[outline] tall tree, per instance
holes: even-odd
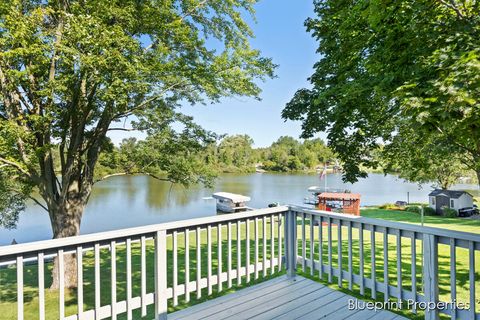
[[[306,21],[307,28],[319,42],[320,61],[315,64],[315,73],[309,78],[314,88],[299,90],[285,108],[282,115],[286,119],[303,121],[303,137],[309,137],[319,131],[327,131],[329,144],[344,164],[346,180],[353,181],[366,175],[360,166],[375,167],[378,163],[372,153],[382,144],[389,145],[398,136],[408,140],[410,129],[417,131],[420,136],[434,136],[448,142],[448,151],[454,154],[461,153],[464,164],[476,172],[480,182],[480,113],[478,108],[480,101],[480,5],[478,1],[441,1],[413,0],[391,1],[386,0],[354,1],[316,0],[315,11],[318,17]],[[402,126],[408,124],[409,130],[404,131]]]
[[[382,148],[382,166],[386,172],[397,173],[400,177],[412,182],[423,183],[435,183],[436,187],[447,189],[458,181],[459,178],[467,172],[467,167],[462,163],[463,155],[456,153],[457,148],[452,149],[451,144],[443,139],[442,135],[423,135],[414,130],[407,128],[403,128],[402,134],[396,136],[390,144]]]
[[[218,151],[220,160],[223,164],[227,165],[232,165],[238,168],[248,168],[249,166],[253,169],[254,162],[253,155],[253,151],[252,146],[254,142],[252,138],[247,135],[235,135],[231,136],[228,136],[222,139],[218,147]]]
[[[164,148],[161,142],[172,141],[183,144],[182,153],[188,154],[189,145],[198,143],[205,138],[205,133],[177,111],[180,103],[217,102],[221,97],[237,95],[259,96],[260,90],[255,80],[273,76],[274,64],[248,45],[252,32],[242,17],[246,14],[254,15],[255,0],[226,1],[222,0],[149,0],[145,1],[75,0],[8,0],[0,2],[0,167],[2,171],[0,189],[8,188],[9,196],[2,196],[0,200],[8,202],[0,207],[10,210],[21,209],[20,203],[36,187],[42,199],[41,204],[49,213],[54,238],[78,235],[83,212],[95,181],[95,169],[103,149],[108,145],[106,137],[110,130],[128,130],[121,125],[130,117],[137,120],[133,123],[133,129],[147,131],[153,138],[143,145],[145,152],[151,156],[151,162],[157,162],[154,151]],[[185,183],[185,172],[201,177],[200,173],[180,159],[174,143],[168,143],[168,149],[176,159],[160,167],[168,173],[166,180]],[[75,260],[71,256],[66,263],[66,286],[76,286]],[[175,122],[183,123],[184,130],[178,136],[168,129]],[[142,165],[136,165],[137,172],[151,172]],[[15,182],[2,181],[8,175]],[[56,161],[60,164],[59,170],[55,170]]]

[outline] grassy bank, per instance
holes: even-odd
[[[16,319],[16,268],[0,269],[0,310],[2,319]],[[25,266],[25,319],[37,318],[38,306],[37,265]],[[480,221],[460,219],[448,219],[441,217],[425,217],[425,225],[461,231],[480,233]],[[469,279],[468,274],[468,251],[463,249],[457,249],[457,295],[459,301],[468,302]],[[449,246],[439,245],[439,279],[441,300],[449,302],[450,284]],[[363,216],[401,222],[420,224],[420,218],[417,214],[400,211],[369,209],[361,211]],[[94,308],[94,270],[92,253],[87,253],[84,259],[84,310]],[[101,251],[101,305],[110,304],[110,254],[107,248]],[[126,278],[125,247],[117,246],[117,301],[124,300],[126,296]],[[402,276],[402,285],[406,288],[411,288],[411,242],[407,239],[403,239],[401,245],[402,258],[401,262]],[[140,249],[138,244],[132,244],[132,272],[133,296],[140,295]],[[396,237],[388,236],[388,254],[389,285],[396,285],[397,264],[396,259]],[[376,259],[376,281],[384,281],[383,268],[383,258],[385,253],[382,242],[383,234],[377,232],[375,245]],[[153,244],[149,241],[147,249],[147,292],[153,292],[154,288],[153,274],[154,268],[154,260]],[[46,290],[46,304],[47,318],[58,318],[58,292]],[[178,243],[178,268],[179,283],[183,283],[185,272],[185,251],[183,234],[179,234]],[[368,231],[364,231],[364,256],[365,276],[371,278],[371,250],[370,235]],[[360,269],[358,235],[354,228],[352,245],[353,257],[352,270],[358,274]],[[174,308],[169,300],[169,312],[206,300],[207,293],[204,288],[201,299],[195,299],[195,293],[191,294],[191,301],[186,303],[183,296],[179,297],[179,306]],[[191,234],[189,239],[190,245],[190,280],[195,279],[196,267],[195,236]],[[68,290],[66,294],[66,314],[70,315],[76,313],[76,290]],[[212,265],[212,273],[217,274],[217,232],[215,227],[212,231]],[[202,254],[201,268],[203,277],[207,277],[206,240],[206,232],[202,232],[201,242]],[[342,249],[344,270],[348,267],[347,228],[342,227]],[[337,254],[338,243],[336,226],[332,227],[332,245],[333,267],[338,267]],[[418,240],[416,244],[417,250],[417,291],[421,291],[421,244]],[[236,225],[232,226],[232,270],[237,267],[236,238]],[[168,239],[168,285],[172,285],[172,252],[171,238]],[[224,272],[227,265],[227,253],[226,228],[222,230],[223,248],[222,258]],[[241,229],[241,264],[245,265],[245,230],[244,225]],[[314,255],[317,261],[319,257],[318,242],[318,226],[314,226]],[[480,293],[480,278],[477,273],[480,268],[480,254],[476,254],[476,291]],[[323,235],[322,261],[327,261],[327,233],[325,228]],[[313,278],[337,289],[336,278],[332,284],[325,283],[327,279],[325,273],[322,279],[318,279],[318,271],[315,271]],[[234,284],[230,289],[224,282],[224,291],[218,295],[215,285],[213,297],[238,289]],[[414,315],[407,311],[397,310],[398,313],[413,319],[420,319],[422,315]],[[50,284],[51,263],[46,265],[46,286]],[[309,226],[307,222],[306,235],[308,256],[310,248]],[[355,285],[352,292],[342,289],[346,292],[359,297],[359,287]],[[253,263],[254,251],[254,241],[250,240],[250,256]],[[266,245],[266,259],[270,258],[270,239]],[[259,242],[260,262],[263,258],[263,241]],[[308,267],[304,273],[299,265],[299,272],[310,277]],[[148,308],[149,318],[153,317],[153,306]],[[263,278],[261,271],[256,283],[270,278]],[[140,311],[134,311],[134,319],[140,318]],[[365,299],[371,299],[371,293],[367,290]],[[270,238],[270,226],[267,226],[267,238]],[[382,294],[377,293],[377,299],[383,301]],[[253,223],[249,239],[253,239]],[[276,255],[278,245],[275,240],[274,246]],[[299,240],[299,254],[301,254],[301,244]],[[348,283],[344,281],[343,287],[347,287]],[[241,284],[245,287],[245,277]],[[299,236],[302,228],[298,226]],[[262,228],[260,220],[260,236]],[[122,315],[119,319],[125,319]]]

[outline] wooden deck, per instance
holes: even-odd
[[[407,319],[388,311],[377,312],[369,310],[348,310],[348,300],[354,298],[316,282],[300,276],[290,279],[284,275],[274,279],[194,306],[168,315],[169,320],[180,319],[184,320],[209,319],[215,320],[226,319],[253,319],[257,320],[278,319],[286,320],[295,319],[309,320],[318,319],[363,319],[394,320]]]

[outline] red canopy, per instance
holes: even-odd
[[[352,193],[335,193],[329,192],[331,193],[326,192],[325,193],[321,193],[317,196],[319,196],[319,198],[335,200],[360,200],[361,196],[360,194]]]

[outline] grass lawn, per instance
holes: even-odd
[[[0,313],[2,319],[16,319],[16,268],[12,267],[7,269],[0,269]],[[25,319],[38,319],[37,265],[25,266]],[[425,217],[425,224],[429,226],[476,233],[480,233],[480,220],[450,219],[439,217]],[[468,274],[468,251],[464,249],[457,249],[457,296],[460,301],[468,302],[469,279]],[[441,301],[450,301],[450,255],[448,246],[439,245],[439,276]],[[94,278],[93,255],[90,251],[84,258],[84,310],[94,309]],[[374,209],[361,210],[363,216],[395,221],[421,224],[419,215],[406,212]],[[102,249],[101,254],[101,305],[110,304],[110,255],[108,249]],[[117,248],[117,302],[126,298],[126,282],[125,247],[120,245]],[[401,250],[402,285],[406,288],[411,288],[411,243],[409,239],[402,239]],[[396,237],[388,236],[388,276],[390,285],[397,285]],[[138,244],[132,244],[132,269],[133,297],[140,295],[140,249]],[[375,238],[376,266],[376,281],[384,281],[383,267],[384,263],[383,234],[377,233]],[[58,292],[46,289],[46,300],[47,319],[58,319]],[[154,262],[153,246],[150,241],[147,245],[147,292],[154,292],[153,272]],[[185,270],[184,257],[184,235],[179,232],[178,241],[178,284],[183,283]],[[365,276],[371,278],[371,247],[369,231],[364,231],[364,254]],[[358,274],[360,267],[359,258],[358,231],[352,230],[353,271]],[[192,233],[189,238],[190,246],[190,280],[195,280],[196,266],[195,237]],[[185,303],[183,296],[179,297],[179,305],[174,308],[169,300],[169,312],[203,301],[208,297],[205,288],[202,292],[202,299],[195,299],[195,293],[191,293],[191,302]],[[66,291],[66,315],[76,313],[76,291]],[[348,268],[347,227],[342,227],[342,260],[343,270]],[[217,274],[217,230],[212,228],[212,274]],[[206,232],[203,230],[201,239],[202,253],[202,276],[207,277],[206,240]],[[338,267],[337,254],[338,242],[336,226],[332,226],[332,245],[333,267]],[[417,240],[417,291],[421,292],[421,242]],[[236,268],[237,263],[236,242],[236,228],[235,223],[232,227],[232,269]],[[172,285],[172,261],[171,238],[168,237],[168,285]],[[476,293],[480,296],[480,255],[477,251],[475,264],[476,268]],[[223,263],[223,272],[227,266],[227,254],[226,227],[222,229]],[[314,226],[314,259],[319,260],[319,251],[318,226]],[[241,263],[245,266],[245,225],[241,227]],[[327,261],[327,231],[324,225],[322,255],[323,261]],[[250,228],[250,262],[254,260],[253,223]],[[307,256],[310,256],[310,228],[307,218],[306,228]],[[266,259],[270,259],[270,225],[267,225],[267,236]],[[355,285],[352,292],[344,289],[349,285],[344,280],[343,291],[359,297],[359,287]],[[227,288],[227,283],[223,284],[223,294],[237,289],[235,279],[231,288]],[[407,311],[396,310],[401,314],[410,318],[422,318],[421,314],[416,316]],[[51,264],[46,264],[46,286],[50,283]],[[259,241],[259,261],[263,260],[263,241]],[[325,284],[327,279],[325,273],[322,279],[318,279],[318,270],[312,278]],[[304,272],[299,265],[299,273],[311,278],[308,267]],[[261,271],[259,278],[251,283],[257,283],[270,278],[270,276],[263,278]],[[333,278],[333,283],[327,285],[338,289],[337,280]],[[148,318],[153,317],[153,305],[148,310]],[[364,299],[371,299],[371,293],[366,290]],[[140,311],[134,311],[134,319],[140,318]],[[383,295],[377,292],[377,300],[383,301]],[[214,285],[214,295],[208,298],[219,296]],[[260,219],[259,234],[261,240],[262,228]],[[298,235],[301,236],[301,226],[298,224]],[[275,256],[278,248],[277,240],[275,241]],[[301,255],[301,241],[299,241],[299,255]],[[247,286],[243,277],[242,286]],[[278,235],[276,225],[274,235]],[[119,319],[127,318],[122,315]]]
[[[0,269],[0,320],[17,319],[16,266]],[[36,265],[24,265],[24,307],[25,319],[38,319],[38,270]],[[84,311],[93,309],[95,305],[94,268],[94,259],[93,252],[89,251],[83,256],[84,302]],[[229,289],[227,282],[223,282],[223,291],[219,294],[216,285],[213,289],[214,294],[207,298],[207,289],[202,289],[202,299],[196,299],[196,292],[190,293],[190,302],[186,303],[183,296],[179,296],[179,305],[174,307],[169,299],[169,313],[177,310],[236,290],[240,287],[247,287],[246,278],[242,277],[242,286],[236,286],[237,281],[234,279]],[[100,251],[101,264],[101,305],[109,305],[111,300],[111,279],[110,270],[111,260],[109,248],[105,248]],[[125,245],[116,245],[116,255],[117,301],[126,300],[126,250]],[[132,297],[140,296],[141,288],[141,256],[139,243],[132,243]],[[147,281],[147,293],[154,292],[154,250],[153,241],[147,241],[146,245]],[[185,277],[185,239],[184,233],[178,233],[178,283],[183,285]],[[45,299],[47,319],[58,319],[58,292],[46,289]],[[191,231],[189,238],[190,248],[189,253],[190,281],[196,281],[196,240],[195,233]],[[76,290],[66,290],[65,297],[65,309],[66,316],[75,314],[77,310]],[[207,277],[207,234],[204,229],[201,233],[201,271],[202,277]],[[173,278],[173,262],[172,239],[169,235],[167,239],[168,287],[172,286]],[[212,227],[212,274],[216,276],[218,268],[217,249],[217,229]],[[222,272],[227,271],[227,227],[223,223],[222,234]],[[232,224],[232,271],[237,268],[237,251],[236,224]],[[242,225],[241,246],[241,263],[245,266],[246,254],[245,225]],[[45,284],[48,289],[52,281],[51,277],[52,263],[47,263],[45,267]],[[259,218],[259,263],[263,260],[262,222]],[[250,262],[254,263],[254,229],[252,221],[250,236]],[[269,269],[267,275],[263,277],[263,272],[260,272],[257,280],[252,273],[250,284],[258,283],[272,278]],[[270,260],[270,224],[267,222],[267,253],[266,258]],[[150,305],[146,319],[154,318],[154,306]],[[141,318],[140,310],[133,311],[133,319]],[[118,319],[127,319],[126,315],[118,315]],[[273,234],[277,237],[277,223]],[[275,267],[275,276],[284,272],[278,272]],[[275,253],[279,242],[275,241]]]

